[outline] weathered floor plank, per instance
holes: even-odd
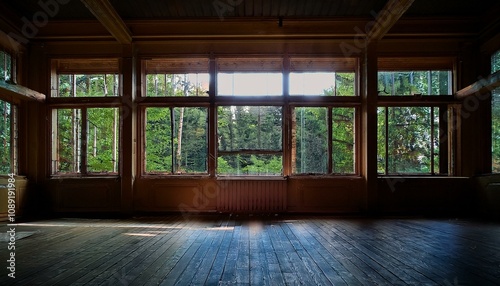
[[[219,215],[173,215],[161,217],[143,217],[123,220],[111,219],[53,219],[20,224],[16,226],[16,232],[35,232],[30,236],[16,241],[16,279],[8,277],[7,260],[11,252],[6,241],[0,243],[0,259],[4,264],[0,269],[0,285],[380,285],[500,285],[500,224],[468,220],[446,220],[414,218],[375,219],[371,218],[345,218],[325,216],[235,216]],[[4,223],[0,228],[0,232],[6,232],[9,228]]]

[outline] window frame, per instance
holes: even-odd
[[[385,156],[384,173],[378,173],[378,177],[393,176],[455,176],[456,168],[457,137],[459,133],[459,108],[457,105],[457,101],[453,95],[456,90],[456,68],[455,59],[450,57],[402,57],[400,58],[378,58],[378,64],[377,79],[379,72],[433,71],[450,71],[449,76],[451,80],[448,88],[451,92],[445,95],[424,95],[420,94],[408,95],[377,95],[377,108],[383,108],[398,107],[428,107],[432,109],[439,108],[438,140],[439,158],[438,162],[439,173],[433,172],[436,168],[434,161],[435,154],[432,154],[431,165],[431,173],[389,172],[388,163],[388,135],[385,136]],[[434,131],[436,127],[433,125],[430,131],[433,137]],[[387,120],[385,120],[385,133],[388,128]],[[431,140],[431,150],[434,146]],[[377,150],[377,158],[380,157]],[[386,112],[386,119],[389,112]],[[432,112],[431,117],[435,116]],[[377,142],[381,141],[378,137]]]
[[[290,66],[290,60],[296,58],[305,59],[299,55],[270,55],[248,56],[242,57],[213,55],[208,58],[196,56],[190,57],[161,57],[157,58],[145,57],[140,59],[139,72],[143,84],[139,90],[138,129],[140,136],[138,147],[138,162],[139,168],[138,177],[179,177],[186,178],[193,177],[250,178],[254,177],[261,178],[304,176],[300,174],[293,174],[291,163],[291,153],[288,149],[291,145],[291,126],[292,106],[314,106],[331,108],[340,107],[354,107],[355,156],[354,161],[354,172],[350,174],[318,174],[312,176],[319,177],[359,177],[361,172],[360,165],[361,154],[360,137],[361,122],[360,117],[361,96],[359,96],[359,58],[355,57],[349,59],[348,65],[354,74],[354,96],[289,95],[289,75],[293,70]],[[226,152],[219,152],[217,140],[217,110],[218,106],[282,106],[282,148],[281,152],[282,160],[282,174],[278,176],[252,175],[221,175],[217,173],[217,158]],[[146,125],[145,110],[149,107],[208,107],[208,174],[147,174],[145,165],[146,159],[143,153],[145,146],[145,138]],[[151,70],[163,72],[169,68],[163,64],[172,61],[177,63],[186,62],[197,62],[200,58],[208,62],[209,84],[209,96],[194,97],[152,97],[146,95],[145,77]],[[270,96],[253,95],[219,96],[217,83],[218,73],[221,72],[221,63],[227,65],[222,68],[223,71],[246,72],[269,70],[278,70],[282,75],[282,94]],[[335,65],[345,66],[345,58],[340,56],[335,58],[320,56],[310,56],[307,60],[318,60],[323,70],[332,71],[331,59],[335,59]],[[179,64],[182,71],[188,73],[198,71],[196,64],[194,69],[190,70]],[[238,69],[239,63],[245,68]],[[254,151],[245,151],[242,153],[250,153]],[[325,62],[330,63],[325,66]]]
[[[48,117],[50,124],[48,130],[50,141],[50,147],[47,151],[47,155],[50,160],[47,160],[47,168],[49,177],[119,177],[122,172],[121,159],[122,161],[122,125],[120,122],[124,112],[122,107],[128,103],[123,102],[122,93],[123,76],[120,67],[120,62],[118,58],[50,58],[51,67],[50,80],[51,91],[46,100]],[[116,172],[89,172],[87,169],[87,143],[88,138],[87,133],[87,110],[93,108],[117,108],[118,112],[117,124],[116,149]],[[57,152],[57,139],[52,140],[52,135],[56,132],[57,124],[53,115],[59,109],[70,109],[81,110],[82,114],[81,122],[81,145],[80,172],[56,173],[53,160],[55,152]],[[108,75],[113,74],[117,75],[118,81],[118,94],[114,96],[67,97],[58,97],[59,79],[59,74],[67,74]]]

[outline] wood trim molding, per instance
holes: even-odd
[[[132,41],[132,36],[130,31],[124,22],[108,0],[81,0],[84,4],[113,36],[119,43],[124,44],[130,44]]]

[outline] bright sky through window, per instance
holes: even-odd
[[[282,89],[283,83],[281,73],[218,73],[218,95],[233,96],[279,96],[283,93]]]
[[[290,73],[290,95],[324,95],[326,90],[331,90],[335,83],[335,74],[331,72],[314,72],[310,73]]]

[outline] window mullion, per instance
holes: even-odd
[[[435,156],[434,139],[435,126],[434,122],[435,118],[434,117],[434,107],[430,107],[430,112],[431,134],[431,144],[430,148],[431,156],[430,155],[431,163],[431,174],[433,175],[435,174],[434,167],[435,169],[434,158]]]
[[[388,141],[389,135],[389,113],[388,115],[389,110],[387,106],[385,108],[384,106],[385,112],[385,155],[385,174],[388,175],[389,173],[389,148],[388,144],[389,140]]]
[[[333,146],[332,141],[333,143],[333,134],[332,129],[333,131],[332,112],[332,106],[328,107],[327,121],[328,135],[328,150],[327,154],[328,158],[328,174],[334,173],[333,172]]]

